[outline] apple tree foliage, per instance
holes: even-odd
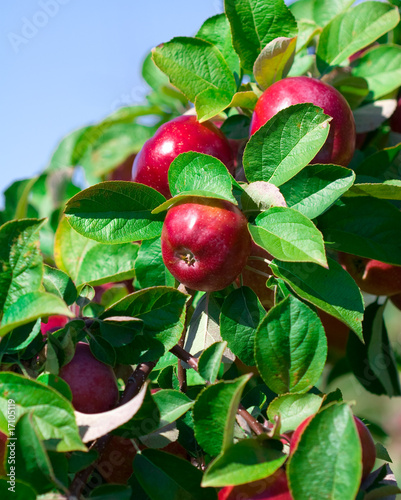
[[[352,418],[352,401],[344,401],[340,390],[326,390],[341,375],[351,373],[357,385],[377,395],[400,397],[400,352],[389,337],[383,313],[384,298],[375,298],[368,304],[352,278],[335,259],[338,251],[401,266],[401,138],[389,125],[401,86],[401,57],[400,2],[367,1],[353,6],[353,0],[298,0],[287,7],[283,0],[225,0],[224,12],[205,21],[193,37],[177,37],[154,48],[143,63],[142,74],[150,89],[145,103],[121,108],[100,122],[76,130],[63,139],[39,177],[16,181],[4,192],[4,207],[0,215],[0,430],[13,445],[0,454],[0,497],[20,499],[79,497],[125,499],[216,499],[220,488],[260,480],[285,467],[293,500],[390,498],[399,492],[388,465],[378,462],[376,470],[361,483],[361,447]],[[272,256],[265,286],[273,292],[274,305],[266,311],[257,295],[239,279],[223,291],[200,293],[181,286],[163,264],[160,238],[167,209],[190,197],[219,198],[235,204],[246,214],[252,239]],[[172,163],[168,175],[172,199],[167,199],[153,188],[134,182],[110,179],[124,163],[129,170],[134,156],[160,125],[190,110],[202,121],[220,119],[225,136],[240,143],[236,180],[216,158],[196,153],[183,153]],[[315,77],[335,87],[351,105],[361,143],[348,167],[310,164],[329,136],[330,118],[310,102],[284,109],[249,139],[249,124],[256,102],[266,88],[285,77],[304,75]],[[87,340],[95,358],[115,368],[124,405],[96,416],[74,412],[69,387],[58,376],[60,369],[72,359],[77,341]],[[131,477],[124,485],[105,484],[98,471],[104,443],[113,434],[133,440],[138,448]],[[323,311],[344,324],[350,335],[345,353],[332,353],[318,311]],[[310,443],[288,456],[288,434],[310,415],[316,415],[303,441]],[[68,316],[68,324],[42,336],[41,327],[53,315]],[[159,450],[176,441],[186,450],[187,459]],[[265,193],[267,183],[283,195],[286,207]],[[392,461],[382,444],[377,444],[377,458]]]

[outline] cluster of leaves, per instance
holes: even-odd
[[[401,81],[401,56],[398,0],[391,4],[371,1],[352,6],[353,0],[300,0],[287,7],[282,0],[225,0],[225,13],[209,18],[194,37],[178,37],[155,48],[143,64],[143,76],[152,89],[144,105],[121,108],[100,123],[77,130],[62,140],[42,176],[16,182],[6,190],[0,230],[0,365],[0,430],[10,437],[9,400],[15,401],[16,420],[17,498],[31,499],[57,491],[67,495],[75,475],[97,460],[97,453],[88,451],[86,444],[110,432],[160,448],[168,441],[177,441],[186,448],[194,464],[152,448],[142,451],[134,459],[134,474],[125,487],[101,486],[90,493],[91,498],[166,498],[216,499],[217,488],[266,478],[286,463],[293,499],[381,498],[399,491],[386,480],[386,466],[360,490],[361,448],[350,410],[339,390],[325,394],[325,373],[330,381],[350,371],[367,390],[380,395],[401,396],[398,367],[386,329],[382,305],[377,301],[366,308],[360,289],[335,259],[336,250],[401,266],[401,223],[400,138],[390,130],[388,119],[395,110]],[[274,306],[267,312],[252,289],[234,284],[221,292],[186,294],[163,264],[160,238],[166,210],[187,197],[219,198],[233,202],[248,218],[252,239],[273,256],[268,287],[274,290]],[[142,184],[110,180],[116,170],[133,157],[161,124],[190,109],[192,102],[199,121],[220,118],[226,136],[247,143],[237,160],[245,182],[234,179],[218,159],[192,152],[179,155],[168,170],[171,199]],[[349,167],[309,164],[326,141],[331,119],[313,104],[300,104],[281,111],[248,140],[250,116],[263,90],[282,78],[304,74],[320,78],[341,91],[353,110],[358,133],[368,134]],[[76,343],[86,338],[95,357],[118,370],[154,362],[150,385],[112,414],[102,414],[91,419],[73,412],[69,387],[57,377],[60,368],[72,359]],[[316,310],[323,310],[351,329],[346,358],[334,365],[327,363],[327,339]],[[302,447],[289,461],[279,436],[295,429],[308,416],[317,414],[304,439],[320,447]],[[198,371],[186,370],[188,389],[183,393],[176,356],[171,351],[185,332],[185,351],[199,358]],[[40,322],[55,314],[72,318],[64,328],[42,337]],[[236,412],[240,403],[266,431],[259,435]],[[9,484],[6,476],[0,479],[0,495],[7,499]],[[350,64],[349,58],[375,41],[379,42]],[[79,170],[90,187],[81,190],[76,181]],[[259,373],[254,378],[236,362],[236,358]],[[277,206],[274,194],[280,191],[288,206]],[[378,447],[378,458],[390,460],[383,447]],[[99,289],[110,282],[115,284],[98,298]],[[152,116],[154,125],[142,125],[143,116]],[[150,386],[161,390],[151,396]]]

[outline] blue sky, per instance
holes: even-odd
[[[1,192],[16,179],[31,177],[45,167],[52,152],[61,138],[74,129],[100,119],[119,107],[143,101],[147,88],[140,75],[142,61],[152,47],[179,35],[192,36],[205,19],[222,11],[222,0],[118,0],[114,1],[84,0],[19,0],[3,3],[0,21],[0,56],[3,68],[1,83],[1,143],[0,188]]]

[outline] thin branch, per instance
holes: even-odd
[[[246,269],[259,275],[266,277],[267,279],[271,277],[272,275],[261,271],[250,266],[246,265],[245,268]]]
[[[179,383],[179,387],[181,392],[185,393],[187,389],[187,377],[186,370],[182,365],[181,361],[178,361],[177,368],[177,375]],[[190,295],[190,299],[186,302],[186,316],[192,303],[194,296],[195,292],[191,290],[187,289],[187,287],[181,283],[178,288],[178,292],[179,291],[185,294]],[[183,348],[185,344],[186,333],[187,329],[187,323],[186,321],[180,338],[177,345]]]

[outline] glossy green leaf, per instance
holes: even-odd
[[[1,498],[7,498],[7,495],[10,495],[10,491],[12,491],[12,500],[36,500],[37,495],[34,489],[29,485],[25,482],[17,478],[15,482],[14,490],[9,490],[12,486],[7,482],[11,479],[3,477],[0,477],[0,494]]]
[[[0,337],[20,326],[34,321],[39,318],[54,315],[62,315],[70,317],[74,317],[63,300],[51,293],[39,292],[30,292],[22,296],[7,309],[2,318],[0,329]]]
[[[172,163],[168,172],[168,176],[170,189],[173,196],[199,190],[217,195],[236,204],[236,201],[232,194],[232,179],[225,165],[219,160],[209,155],[193,152],[187,152],[179,155]]]
[[[244,286],[231,292],[226,298],[223,304],[220,317],[221,335],[223,339],[227,341],[230,349],[242,362],[249,366],[253,366],[256,364],[254,356],[254,346],[256,330],[266,312],[255,293],[249,288]]]
[[[177,37],[168,42],[160,45],[152,51],[154,61],[161,70],[168,75],[170,82],[182,92],[190,101],[194,102],[199,120],[203,121],[217,114],[228,106],[236,90],[236,83],[228,65],[220,51],[215,46],[208,42],[197,38]]]
[[[156,287],[145,289],[131,294],[114,304],[103,313],[100,318],[104,319],[117,316],[126,316],[141,319],[144,325],[142,335],[136,337],[135,341],[138,354],[144,352],[142,361],[152,361],[157,359],[174,346],[178,341],[184,328],[185,314],[185,306],[188,296],[173,288],[165,287]]]
[[[66,136],[58,145],[51,158],[48,168],[50,170],[56,170],[68,166],[76,166],[88,147],[89,147],[89,143],[87,140],[88,134],[94,127],[90,126],[88,127],[84,127],[74,131]]]
[[[226,119],[223,123],[220,129],[228,139],[240,140],[249,138],[250,117],[240,114],[233,114]]]
[[[357,197],[355,198],[344,198],[341,205],[334,206],[318,218],[318,227],[323,234],[327,246],[339,251],[374,259],[396,265],[401,265],[401,219],[401,213],[398,208],[386,201],[371,197]]]
[[[349,274],[333,259],[328,258],[329,269],[312,263],[288,263],[275,260],[270,266],[274,274],[285,281],[299,297],[324,310],[350,327],[358,336],[362,339],[362,322],[364,310],[363,298],[359,289]]]
[[[364,78],[353,76],[349,76],[349,74],[345,71],[343,75],[339,78],[334,80],[330,84],[340,92],[344,96],[348,103],[351,109],[354,110],[360,106],[368,95],[369,93],[368,82]]]
[[[262,50],[255,62],[253,72],[256,80],[262,89],[265,89],[277,81],[286,77],[292,65],[294,58],[297,38],[278,37],[266,45]]]
[[[69,276],[61,270],[45,265],[44,268],[43,285],[46,291],[55,295],[63,299],[66,304],[69,305],[73,304],[77,296],[77,291],[74,284]]]
[[[102,243],[127,243],[137,240],[150,239],[160,235],[163,222],[161,215],[152,215],[151,211],[165,201],[165,197],[152,188],[138,183],[121,181],[110,181],[97,184],[82,191],[67,202],[65,213],[68,221],[75,230],[86,237]]]
[[[319,26],[324,26],[340,13],[348,8],[355,0],[299,0],[292,3],[289,7],[291,11],[297,20],[304,19],[314,20]]]
[[[23,351],[31,343],[35,345],[39,344],[38,337],[42,343],[41,326],[41,322],[39,318],[36,322],[32,322],[21,326],[17,328],[2,338],[0,346],[0,354],[6,353],[10,354]]]
[[[255,339],[255,357],[258,369],[264,381],[269,388],[278,394],[283,394],[289,392],[306,392],[318,382],[325,365],[327,354],[327,341],[323,326],[317,314],[301,301],[290,295],[270,310],[258,328]]]
[[[394,176],[397,180],[398,174],[397,175],[399,160],[401,156],[401,143],[393,147],[384,148],[369,155],[359,164],[356,170],[357,176],[357,182],[364,182],[359,178],[366,176],[376,178],[377,180],[384,181]]]
[[[277,415],[280,419],[280,432],[284,433],[295,430],[306,418],[318,412],[323,402],[322,398],[313,393],[309,393],[305,394],[284,394],[278,397],[271,402],[267,410],[267,415],[272,423]]]
[[[318,230],[311,220],[296,210],[285,207],[273,207],[268,210],[260,214],[255,220],[256,226],[249,224],[249,230],[254,241],[260,246],[264,248],[274,257],[283,261],[308,262],[314,262],[326,267],[327,263],[324,244],[322,234]]]
[[[394,200],[401,200],[401,180],[390,180],[382,183],[360,183],[354,184],[346,194],[345,192],[345,196],[350,197],[370,196],[381,199]]]
[[[281,186],[280,190],[284,197],[288,206],[299,211],[308,218],[313,219],[325,211],[342,195],[351,187],[355,179],[355,175],[352,170],[336,165],[314,165],[307,166],[294,177]]]
[[[34,219],[22,219],[8,222],[0,227],[0,310],[5,311],[22,296],[27,293],[39,290],[41,283],[43,272],[43,260],[39,248],[39,231],[46,221]]]
[[[138,254],[135,263],[135,270],[136,278],[141,288],[156,286],[168,286],[173,287],[175,284],[175,279],[167,269],[164,264],[161,252],[161,241],[160,237],[155,239],[143,241],[139,248]]]
[[[234,48],[240,57],[242,67],[248,72],[252,72],[253,66],[259,54],[267,44],[278,37],[287,37],[291,38],[297,34],[297,26],[293,16],[283,0],[225,0],[224,4],[226,14],[230,22],[232,32]]]
[[[204,379],[208,381],[213,384],[216,380],[220,369],[224,352],[227,346],[227,342],[216,342],[208,347],[201,355],[198,362],[198,368],[200,376]]]
[[[367,81],[369,89],[369,100],[376,100],[388,94],[392,91],[398,88],[401,84],[401,47],[398,45],[393,45],[387,44],[374,47],[357,59],[353,65],[352,74],[357,77],[362,77]]]
[[[362,470],[362,455],[359,437],[350,407],[344,404],[330,405],[323,411],[315,416],[304,430],[296,450],[289,462],[288,473],[290,489],[298,500],[308,500],[312,498],[318,498],[322,500],[355,500],[360,485]]]
[[[50,373],[46,373],[42,372],[37,378],[36,381],[51,387],[57,391],[68,400],[72,402],[72,393],[70,388],[68,384],[64,380],[57,376]]]
[[[152,59],[152,55],[150,52],[145,59],[143,63],[142,70],[142,75],[147,84],[153,89],[157,91],[161,89],[165,86],[169,86],[169,80],[167,76],[156,66]]]
[[[206,387],[199,395],[193,409],[195,436],[201,447],[210,455],[215,456],[224,451],[232,445],[234,434],[234,426],[237,412],[243,390],[251,375],[247,374],[237,379],[228,381],[221,381],[213,385]]]
[[[231,28],[225,13],[221,14],[218,14],[206,20],[201,27],[196,35],[196,37],[211,43],[220,51],[233,73],[237,73],[238,76],[240,72],[240,64],[238,56],[235,51],[232,42]]]
[[[288,457],[282,451],[282,446],[279,441],[268,439],[264,436],[256,438],[244,439],[229,448],[212,462],[205,473],[202,483],[203,486],[211,486],[218,487],[243,484],[261,479],[273,474],[277,469],[283,465]]]
[[[251,136],[245,150],[243,159],[245,174],[249,182],[264,181],[272,183],[279,186],[293,177],[313,159],[326,141],[329,131],[329,123],[331,118],[324,114],[322,110],[312,104],[307,103],[288,107],[275,115],[270,120]]]
[[[53,389],[33,380],[14,373],[0,372],[0,410],[6,415],[8,402],[11,398],[15,403],[16,421],[23,415],[31,413],[39,438],[46,441],[46,449],[61,452],[79,450],[86,451],[86,447],[82,443],[78,433],[74,412],[70,402]]]
[[[135,476],[144,490],[151,500],[160,500],[160,492],[163,492],[163,500],[217,500],[217,495],[216,491],[210,488],[202,488],[200,485],[202,478],[202,472],[187,461],[174,455],[157,450],[147,449],[136,455],[133,464]]]
[[[357,5],[351,9],[338,15],[324,28],[320,36],[316,57],[318,70],[322,73],[329,72],[331,68],[342,63],[346,59],[354,53],[367,46],[393,28],[398,24],[400,17],[397,9],[389,4],[375,1],[368,1]]]
[[[175,390],[165,389],[167,390],[161,390],[152,395],[153,398],[160,412],[160,420],[159,427],[163,427],[175,421],[191,409],[194,403],[187,395]]]

